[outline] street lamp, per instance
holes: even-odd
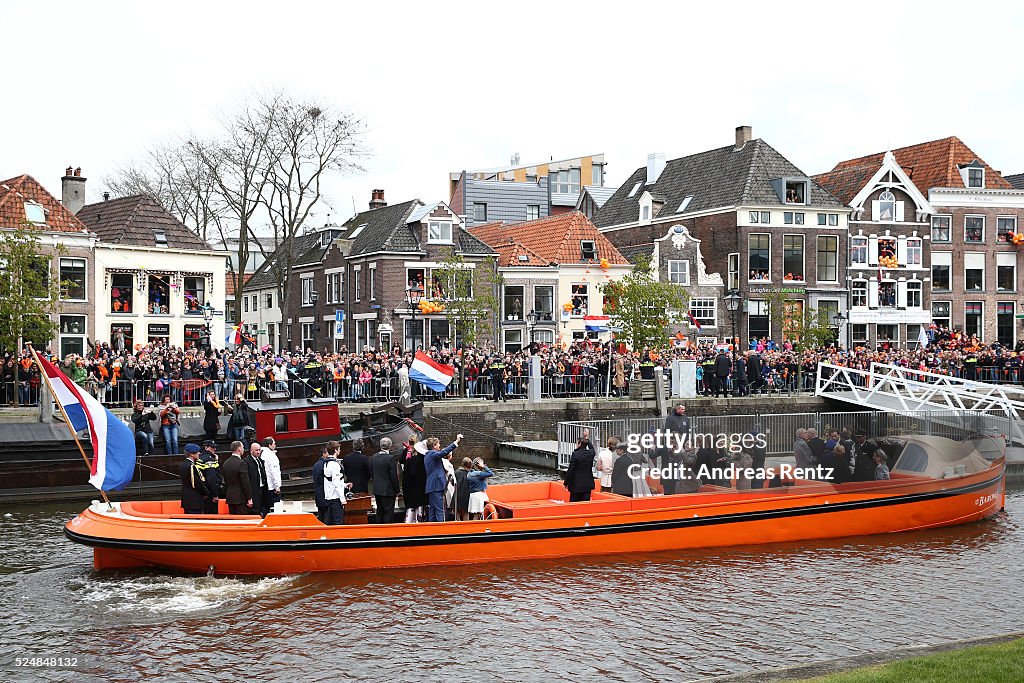
[[[211,305],[201,306],[203,318],[205,323],[206,339],[206,349],[212,348],[212,326],[213,310]]]
[[[534,310],[532,308],[526,317],[528,325],[528,332],[530,345],[534,342],[534,335],[535,327],[541,315]]]
[[[840,330],[842,329],[843,325],[847,319],[847,316],[842,313],[842,311],[837,311],[832,318],[834,325],[836,329],[836,341],[837,347],[839,344]]]
[[[742,298],[738,289],[732,287],[724,297],[727,310],[731,313],[734,352],[736,349],[735,341],[737,334],[737,313],[739,309]]]
[[[420,301],[424,292],[423,287],[416,283],[407,288],[406,292],[406,296],[411,312],[411,336],[413,340],[412,349],[414,354],[416,350],[416,333],[415,329],[416,315]]]

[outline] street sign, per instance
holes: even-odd
[[[259,329],[255,330],[256,335],[257,334],[262,335],[268,334],[268,330],[264,329]]]
[[[223,317],[224,315],[224,311],[222,310],[213,310],[212,313],[213,316]]]

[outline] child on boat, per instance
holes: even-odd
[[[468,486],[470,492],[468,510],[471,519],[479,520],[483,518],[483,512],[488,499],[486,491],[487,487],[487,479],[495,474],[485,464],[482,458],[477,457],[473,462],[473,469],[466,475]]]

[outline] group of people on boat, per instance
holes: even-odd
[[[354,439],[352,452],[342,456],[340,442],[332,440],[321,446],[320,456],[312,465],[312,480],[318,520],[327,525],[345,524],[345,504],[355,496],[372,495],[378,523],[387,524],[396,521],[396,505],[400,498],[405,508],[400,520],[408,523],[482,519],[488,502],[488,479],[495,475],[482,458],[463,458],[458,469],[451,460],[464,437],[460,434],[444,448],[436,437],[420,440],[414,435],[397,447],[389,437],[381,437],[376,452],[366,453],[373,446],[368,440]],[[267,516],[281,499],[281,469],[274,438],[247,445],[239,439],[231,443],[229,456],[222,463],[218,460],[215,441],[205,440],[201,446],[190,443],[185,446],[185,459],[181,464],[181,503],[185,514],[218,514],[222,498],[229,514]]]
[[[630,497],[696,492],[705,484],[746,490],[782,485],[781,479],[745,475],[765,471],[767,449],[755,438],[750,439],[751,446],[736,449],[695,446],[680,449],[662,448],[631,452],[622,436],[611,436],[599,451],[592,442],[589,429],[584,429],[570,458],[563,480],[573,502],[590,500],[599,480],[602,491]],[[828,472],[828,482],[836,484],[858,481],[887,480],[898,451],[888,452],[864,432],[850,427],[829,428],[823,440],[814,428],[799,428],[792,448],[796,467],[803,472]],[[684,438],[693,435],[685,404],[679,403],[665,421],[665,431]],[[738,475],[728,481],[715,473],[729,469]],[[646,472],[673,472],[672,476],[654,477]]]

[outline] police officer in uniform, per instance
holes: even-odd
[[[306,380],[307,388],[322,393],[323,381],[323,365],[319,359],[314,356],[307,360],[302,371],[302,378]]]
[[[208,491],[203,472],[198,466],[199,446],[190,442],[185,447],[186,458],[181,464],[179,469],[182,487],[181,492],[181,504],[186,514],[203,514]]]
[[[655,375],[655,363],[651,360],[649,352],[644,352],[644,359],[641,363],[639,368],[640,370],[640,377],[645,380],[654,379]]]
[[[218,499],[224,496],[225,492],[224,478],[220,470],[220,466],[216,448],[216,442],[212,440],[207,440],[202,443],[202,449],[196,465],[204,475],[207,487],[207,494],[204,504],[204,513],[209,514],[219,514],[219,509]]]
[[[506,367],[501,357],[496,355],[493,358],[488,370],[491,380],[493,388],[493,401],[497,403],[499,399],[507,401],[505,382],[505,371]]]

